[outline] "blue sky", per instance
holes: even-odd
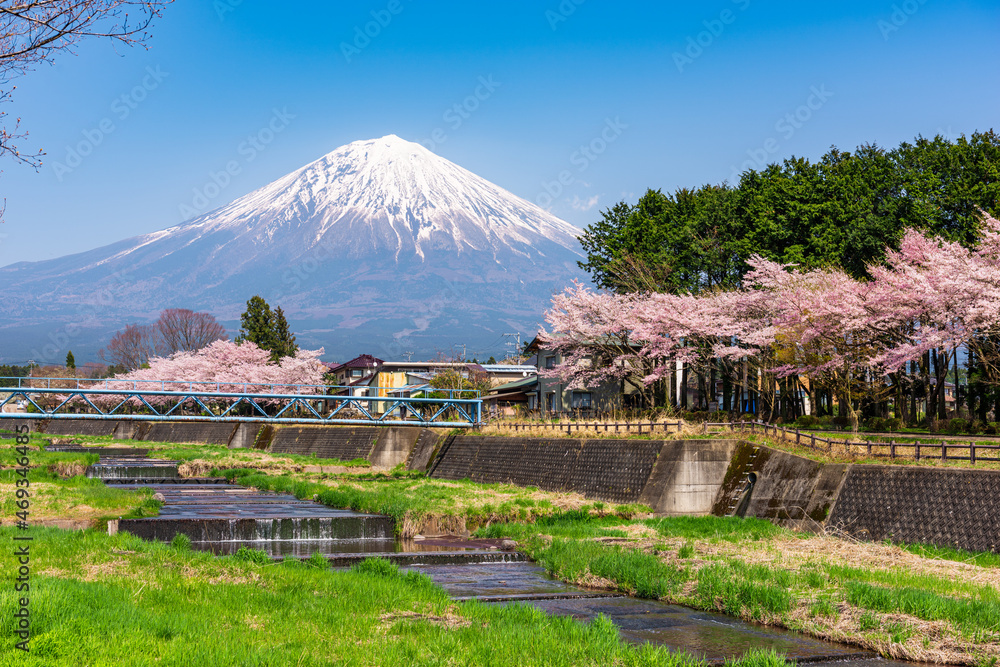
[[[919,134],[952,136],[994,128],[1000,103],[1000,5],[995,2],[890,1],[801,3],[736,0],[690,3],[614,3],[591,0],[476,4],[411,0],[264,3],[257,0],[204,0],[169,5],[146,50],[92,42],[21,78],[7,111],[32,133],[20,148],[46,150],[45,164],[38,173],[8,160],[0,163],[0,192],[7,200],[6,223],[0,227],[0,264],[62,256],[180,223],[194,211],[210,211],[347,143],[392,133],[416,142],[581,227],[598,219],[600,209],[637,197],[649,187],[667,190],[729,180],[741,169],[797,155],[818,159],[832,144],[846,150],[871,142],[890,147]],[[212,180],[235,160],[237,176]],[[561,172],[568,172],[569,186],[557,185]]]

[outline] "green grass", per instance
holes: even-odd
[[[320,482],[307,481],[291,475],[266,475],[243,469],[219,471],[235,483],[264,490],[291,494],[301,499],[315,499],[328,506],[388,515],[396,519],[397,532],[401,529],[404,520],[416,521],[425,516],[462,517],[472,530],[482,526],[520,521],[541,521],[560,513],[550,500],[530,498],[531,490],[506,484],[479,484],[467,481],[445,481],[427,478],[421,475],[395,475],[391,473],[360,477],[352,475],[328,475]],[[604,521],[610,525],[649,509],[640,505],[609,505],[605,507],[601,511],[611,513]],[[576,514],[587,531],[595,530],[585,519],[591,508]]]
[[[705,516],[701,517],[682,516],[651,519],[642,522],[657,531],[665,537],[675,537],[704,540],[722,539],[735,542],[745,540],[759,541],[781,535],[795,535],[792,531],[782,528],[763,519],[749,518]]]
[[[747,617],[759,621],[767,621],[771,618],[789,612],[792,607],[792,595],[789,589],[790,583],[789,573],[784,570],[772,570],[764,566],[733,566],[727,563],[715,563],[698,571],[695,596],[704,608],[714,608],[732,615]]]
[[[587,625],[568,617],[552,617],[531,606],[455,603],[424,575],[403,572],[384,561],[367,561],[348,571],[322,570],[292,559],[280,565],[251,558],[223,558],[146,542],[126,534],[108,536],[89,531],[72,533],[50,529],[35,531],[31,604],[32,634],[30,655],[15,651],[12,614],[0,616],[0,665],[52,666],[92,664],[213,666],[260,665],[489,665],[661,665],[677,667],[702,664],[692,658],[648,645],[638,646],[623,644],[614,625],[602,617]],[[13,568],[0,569],[0,607],[14,608]],[[777,667],[780,657],[755,653],[731,665]],[[2,529],[0,538],[9,541],[12,530]]]
[[[951,547],[941,547],[932,545],[914,544],[898,544],[900,548],[925,558],[940,559],[966,563],[982,567],[990,567],[995,568],[1000,567],[1000,553],[984,552],[972,552]]]
[[[1000,633],[1000,604],[994,599],[961,599],[941,595],[925,590],[910,588],[893,588],[852,581],[846,583],[847,601],[855,606],[884,613],[904,613],[928,621],[948,620],[969,637],[980,633]]]
[[[29,472],[30,513],[28,521],[73,518],[95,519],[98,526],[104,526],[108,519],[156,516],[162,503],[153,499],[153,492],[149,489],[123,489],[105,485],[103,481],[79,476],[63,479],[54,473],[36,467]],[[3,469],[0,473],[0,513],[6,517],[13,517],[17,509],[16,484],[16,471]]]

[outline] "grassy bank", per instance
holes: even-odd
[[[650,508],[640,505],[620,505],[588,501],[579,494],[545,492],[533,487],[521,487],[505,484],[480,484],[472,482],[431,479],[419,474],[402,472],[374,474],[270,475],[260,474],[244,469],[217,471],[239,484],[269,491],[289,493],[301,499],[314,499],[329,506],[389,515],[396,519],[396,532],[405,538],[419,534],[465,533],[483,526],[514,521],[533,521],[569,510],[599,516],[610,515],[623,519],[647,512]]]
[[[109,519],[154,516],[160,507],[159,501],[154,500],[152,491],[145,489],[136,490],[109,488],[100,480],[88,479],[84,475],[87,466],[97,462],[99,457],[95,454],[87,454],[45,451],[40,438],[32,436],[27,457],[17,453],[14,440],[2,440],[0,446],[0,525],[12,524],[16,521],[17,485],[18,476],[16,470],[26,459],[29,467],[30,521],[35,523],[72,522],[76,525],[104,526]]]
[[[1000,575],[995,554],[967,554],[954,550],[874,544],[860,544],[831,537],[793,533],[761,520],[711,517],[654,519],[620,522],[571,513],[534,524],[495,525],[479,530],[478,536],[515,538],[530,555],[556,576],[571,582],[712,610],[874,650],[886,657],[953,664],[995,665],[1000,657]]]
[[[16,652],[12,614],[0,618],[0,665],[235,665],[479,665],[660,665],[686,667],[701,663],[656,647],[623,645],[614,626],[602,618],[587,626],[567,617],[552,617],[525,605],[494,606],[452,602],[445,592],[421,574],[405,573],[382,561],[368,561],[348,572],[313,567],[309,562],[261,563],[251,554],[224,559],[127,536],[45,529],[36,531],[32,545],[31,654]],[[0,575],[0,606],[14,609],[13,568],[3,568]],[[772,655],[754,654],[734,666],[779,667],[784,661]],[[2,529],[0,539],[10,540],[11,529]]]

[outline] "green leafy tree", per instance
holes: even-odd
[[[70,349],[67,354],[65,365],[67,369],[75,370],[76,368],[75,359],[73,354]]]
[[[262,349],[270,351],[272,360],[276,362],[283,357],[292,356],[297,352],[298,347],[295,341],[295,336],[291,334],[285,315],[280,307],[272,311],[270,307],[262,297],[256,295],[247,301],[247,308],[241,317],[241,327],[234,341],[238,343],[250,341]]]

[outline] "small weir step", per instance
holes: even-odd
[[[614,592],[587,590],[550,578],[544,569],[532,563],[520,563],[465,565],[417,565],[406,569],[424,573],[441,586],[457,601],[476,600],[488,604],[526,603],[555,615],[570,616],[584,622],[591,622],[601,614],[617,626],[623,640],[639,644],[647,642],[690,653],[705,660],[709,665],[719,665],[752,649],[775,650],[796,662],[837,661],[840,667],[854,667],[854,662],[839,662],[859,659],[858,667],[871,667],[863,661],[874,659],[874,655],[846,646],[815,639],[793,632],[749,623],[721,614],[700,611],[659,601],[638,599]],[[900,663],[879,660],[880,667],[905,667]]]
[[[105,484],[109,486],[123,486],[144,487],[152,485],[199,486],[225,484],[229,481],[225,477],[213,478],[178,478],[112,478],[104,479]]]

